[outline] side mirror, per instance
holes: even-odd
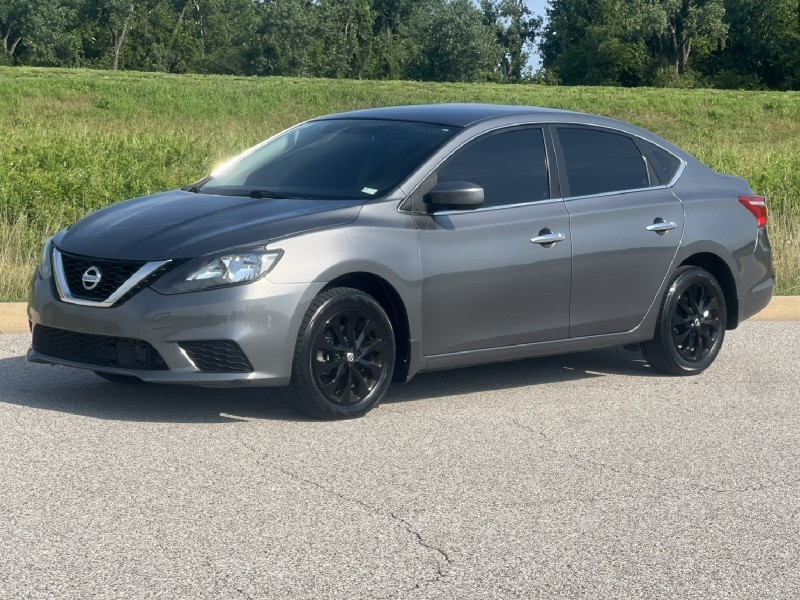
[[[479,185],[464,181],[452,181],[439,183],[428,192],[424,197],[424,201],[432,210],[443,209],[474,209],[483,206],[484,202],[484,189]]]

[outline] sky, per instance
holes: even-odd
[[[542,17],[546,17],[546,10],[547,0],[526,0],[526,3],[532,12],[536,15]],[[535,51],[530,58],[529,63],[536,70],[540,65],[540,58],[537,51]]]
[[[537,15],[544,16],[545,12],[546,0],[526,0],[526,3],[531,10]]]

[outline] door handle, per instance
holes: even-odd
[[[544,247],[550,247],[557,242],[565,241],[566,237],[563,233],[553,233],[548,229],[544,229],[539,232],[538,236],[531,238],[531,243],[542,245]]]
[[[677,227],[676,223],[672,221],[668,222],[661,218],[657,218],[652,225],[646,227],[646,231],[654,232],[660,235],[662,235],[668,231],[675,229]]]

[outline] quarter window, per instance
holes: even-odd
[[[548,199],[550,194],[546,156],[542,129],[519,129],[513,131],[491,134],[475,141],[459,151],[439,169],[438,182],[457,181],[467,181],[484,187],[485,206],[499,206],[524,203]]]
[[[594,129],[567,127],[558,127],[558,136],[566,165],[570,196],[581,196],[649,187],[649,180],[646,165],[642,155],[632,139],[626,136]]]
[[[644,150],[660,181],[665,185],[671,182],[681,164],[679,159],[665,150],[655,145],[645,141],[640,142]]]

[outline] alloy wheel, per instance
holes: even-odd
[[[357,404],[369,396],[385,376],[389,367],[387,357],[387,340],[389,336],[382,323],[360,310],[350,309],[337,313],[327,320],[314,343],[312,354],[312,370],[315,382],[319,390],[327,399],[336,404],[346,406]]]
[[[675,348],[682,359],[688,362],[697,362],[708,356],[716,344],[722,329],[720,310],[720,304],[714,289],[702,283],[695,283],[686,288],[676,302],[672,318],[672,338]]]

